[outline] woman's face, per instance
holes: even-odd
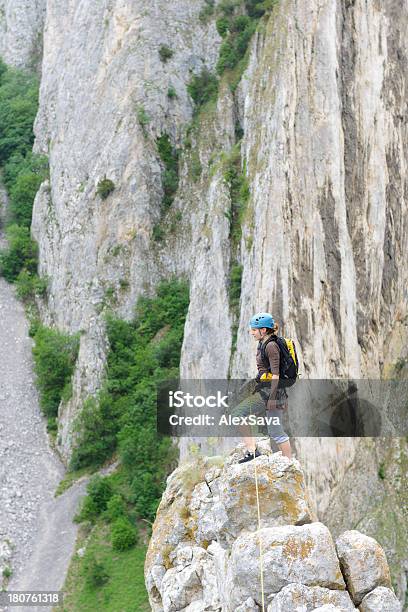
[[[258,341],[262,339],[267,331],[266,328],[259,328],[261,329],[255,328],[250,328],[250,332],[253,338]]]

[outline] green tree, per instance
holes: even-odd
[[[103,586],[109,579],[109,575],[103,563],[97,561],[93,555],[87,562],[85,566],[86,576],[86,581],[91,588],[97,588]]]
[[[24,269],[31,273],[36,273],[37,267],[38,248],[35,242],[31,240],[29,228],[13,224],[7,228],[6,233],[8,241],[8,250],[0,252],[0,273],[10,282],[16,280],[21,270]]]
[[[218,81],[215,75],[208,71],[205,67],[200,74],[193,76],[190,82],[187,86],[187,90],[194,102],[196,111],[204,104],[210,100],[216,99],[218,92]]]
[[[161,61],[165,63],[169,59],[173,56],[174,52],[172,49],[171,49],[166,45],[161,45],[159,49],[159,54]]]
[[[35,342],[33,349],[35,372],[37,376],[37,383],[40,393],[40,404],[46,416],[51,417],[57,416],[58,408],[65,386],[70,383],[78,353],[79,345],[79,340],[78,336],[70,336],[53,329],[48,328],[44,326],[39,326],[34,338]]]
[[[2,72],[0,90],[0,165],[4,165],[12,154],[19,152],[24,154],[31,149],[34,141],[33,125],[38,106],[38,79],[34,76],[15,69],[8,68]]]
[[[184,281],[172,280],[159,284],[154,297],[141,297],[138,301],[133,322],[124,321],[111,316],[107,316],[107,329],[110,348],[107,360],[107,375],[100,395],[87,403],[77,422],[78,442],[69,468],[74,469],[88,465],[97,466],[102,464],[117,447],[130,492],[127,500],[135,505],[138,515],[149,520],[153,518],[170,469],[174,465],[177,451],[169,438],[158,435],[156,429],[156,410],[157,384],[161,381],[178,376],[180,355],[185,321],[189,300],[188,286]]]
[[[10,192],[10,211],[14,220],[20,225],[27,227],[30,227],[31,223],[33,202],[39,187],[43,179],[41,176],[32,172],[25,172],[18,175]]]
[[[175,193],[177,192],[179,181],[179,158],[178,151],[173,148],[168,134],[162,134],[156,141],[158,151],[165,168],[162,177],[163,187],[164,193],[162,201],[163,212],[167,211],[170,207],[174,199]]]
[[[7,71],[7,66],[1,58],[0,59],[0,87],[2,84],[3,76]]]
[[[119,517],[112,525],[111,534],[112,545],[115,550],[123,551],[128,549],[132,547],[137,541],[137,536],[138,536],[136,528],[131,524],[127,518],[123,517]]]

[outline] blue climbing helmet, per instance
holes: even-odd
[[[274,328],[275,322],[273,316],[269,313],[261,312],[263,313],[258,313],[252,316],[248,325],[252,328]]]

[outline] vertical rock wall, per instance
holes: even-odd
[[[253,370],[250,340],[245,332],[250,313],[261,306],[270,309],[284,325],[284,330],[298,341],[306,374],[312,377],[338,376],[377,377],[383,372],[383,365],[396,359],[393,336],[407,331],[407,273],[402,263],[407,244],[406,160],[407,156],[406,94],[407,78],[407,44],[402,35],[408,16],[405,2],[331,2],[284,2],[254,43],[251,62],[242,86],[242,112],[244,124],[244,148],[252,190],[251,206],[245,232],[254,236],[252,248],[241,251],[244,265],[243,294],[247,298],[241,310],[241,331],[235,363],[237,372]]]
[[[192,106],[185,87],[193,71],[198,71],[205,65],[212,67],[217,56],[218,38],[214,24],[206,25],[199,21],[200,2],[152,3],[117,1],[100,3],[90,11],[89,5],[74,3],[67,9],[66,3],[51,0],[48,4],[44,38],[43,76],[40,94],[40,107],[35,127],[36,137],[35,150],[48,154],[50,162],[51,183],[40,190],[34,206],[32,230],[40,248],[40,272],[50,277],[49,299],[43,314],[45,319],[70,332],[83,331],[72,400],[60,410],[61,450],[67,457],[71,446],[70,429],[74,417],[84,398],[98,388],[103,373],[106,344],[104,336],[103,310],[108,305],[116,304],[119,316],[130,317],[138,295],[153,288],[158,282],[160,273],[152,247],[152,230],[160,215],[162,169],[154,140],[163,133],[169,133],[175,146],[181,142],[183,124],[191,118]],[[114,182],[115,190],[105,201],[97,195],[97,185],[105,177]],[[175,55],[164,63],[159,56],[160,45],[168,45]],[[174,87],[177,96],[171,100],[167,94],[169,87]]]
[[[41,307],[44,320],[70,332],[83,331],[72,400],[60,409],[61,452],[69,458],[72,422],[86,396],[99,388],[107,349],[103,319],[104,308],[111,304],[119,315],[128,318],[138,297],[174,272],[190,279],[191,297],[180,368],[184,377],[246,376],[254,373],[254,347],[246,329],[252,312],[267,309],[273,311],[283,330],[296,341],[306,377],[376,377],[389,374],[397,357],[406,357],[408,313],[407,253],[407,42],[408,8],[404,0],[281,0],[268,20],[262,20],[252,42],[248,67],[234,96],[223,81],[217,103],[207,106],[191,133],[189,151],[183,141],[193,110],[185,85],[204,66],[214,70],[221,41],[212,18],[203,22],[199,16],[206,3],[196,0],[140,2],[105,0],[96,4],[47,0],[40,105],[36,126],[36,150],[49,155],[51,180],[40,189],[34,206],[33,233],[40,247],[40,272],[50,277],[49,301]],[[371,461],[366,490],[369,499],[376,500],[379,487],[375,461],[382,459],[380,444],[367,441],[298,439],[296,445],[315,506],[321,515],[329,514],[340,488],[365,473],[358,456]],[[232,252],[226,215],[231,204],[222,161],[236,143],[235,126],[238,120],[244,130],[241,151],[251,192],[236,261],[244,265],[236,352],[231,355],[232,337],[228,291]],[[34,33],[19,45],[19,33],[37,31],[43,5],[3,2],[0,6],[0,27],[7,28],[4,56],[19,65],[30,52]],[[165,243],[152,240],[153,227],[160,219],[163,168],[154,142],[164,132],[182,149],[179,192],[164,222]],[[116,187],[105,201],[97,195],[98,183],[106,176]],[[175,52],[166,62],[160,60],[159,49],[164,43]],[[354,518],[359,522],[374,509],[367,503]],[[169,86],[177,97],[168,97]],[[381,490],[377,502],[387,494]]]
[[[45,17],[46,0],[0,0],[0,55],[6,63],[20,68],[39,69],[41,64],[43,32]]]
[[[237,118],[245,131],[241,147],[252,194],[244,222],[239,258],[244,267],[237,351],[233,358],[232,375],[253,374],[253,346],[246,329],[250,313],[263,308],[273,310],[284,331],[297,341],[306,376],[378,376],[396,357],[407,331],[406,271],[402,265],[407,240],[405,188],[406,130],[405,124],[406,46],[401,35],[408,11],[401,1],[401,19],[393,20],[394,3],[299,2],[283,0],[253,39],[249,66],[234,98],[224,86],[216,106],[201,119],[201,128],[192,143],[202,169],[200,178],[190,176],[188,153],[183,149],[180,188],[171,214],[181,213],[166,236],[167,248],[152,241],[152,227],[159,219],[162,168],[153,139],[166,131],[179,147],[192,111],[186,87],[193,71],[215,66],[220,40],[213,23],[200,21],[201,2],[155,3],[149,7],[122,2],[100,4],[97,13],[90,13],[85,6],[67,8],[55,0],[48,2],[40,109],[36,124],[36,149],[50,155],[51,185],[44,185],[35,202],[33,232],[40,245],[41,272],[52,279],[45,317],[71,332],[83,330],[76,398],[98,387],[105,349],[101,312],[113,293],[119,315],[129,317],[137,296],[172,271],[190,276],[191,303],[187,322],[181,368],[184,376],[220,377],[228,373],[231,342],[228,291],[230,252],[225,214],[230,202],[221,169],[210,165],[211,158],[232,149]],[[114,182],[116,190],[104,201],[96,193],[98,183],[105,176]],[[167,62],[160,61],[159,45],[166,44],[175,52]],[[170,85],[177,91],[175,100],[166,96]],[[148,118],[144,127],[140,121],[141,108]]]

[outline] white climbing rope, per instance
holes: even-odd
[[[260,509],[259,496],[258,483],[256,462],[255,451],[254,452],[254,459],[255,477],[256,493],[257,505],[258,527],[259,548],[260,560],[260,575],[261,583],[262,605],[262,612],[265,612],[264,590],[263,575],[263,558],[262,543],[260,533]]]

